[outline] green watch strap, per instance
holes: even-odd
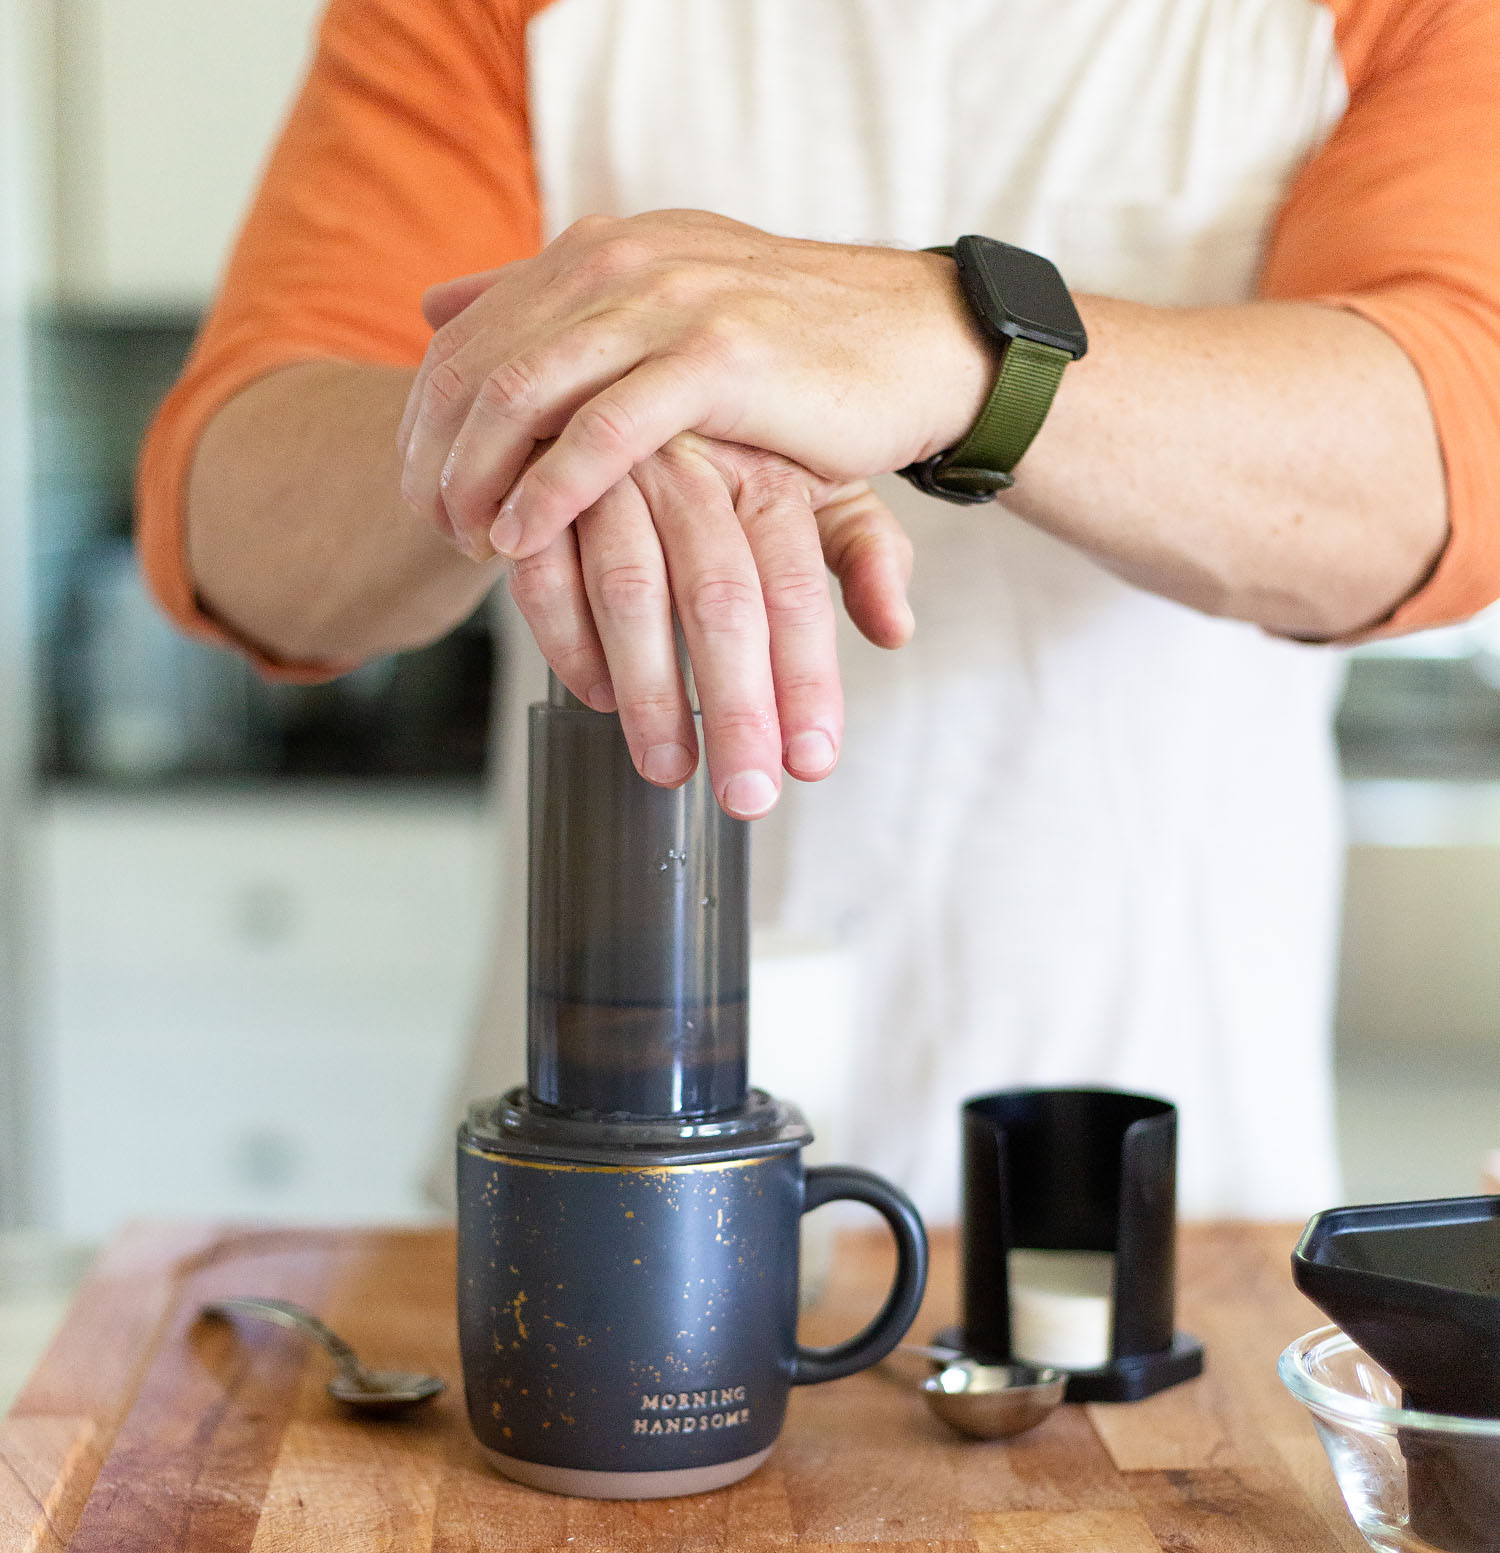
[[[1007,343],[993,388],[973,427],[959,444],[933,463],[931,476],[945,488],[951,488],[982,500],[1012,486],[1012,472],[1038,433],[1048,413],[1066,367],[1073,359],[1066,351],[1025,338],[1014,337]]]

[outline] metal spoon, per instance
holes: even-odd
[[[431,1374],[371,1370],[364,1366],[350,1346],[307,1309],[288,1301],[236,1296],[204,1305],[202,1315],[227,1320],[238,1313],[299,1331],[319,1343],[334,1360],[338,1369],[326,1388],[331,1398],[365,1412],[389,1414],[423,1403],[441,1394],[447,1388],[443,1379]]]
[[[981,1440],[1015,1436],[1042,1423],[1063,1400],[1068,1378],[1065,1371],[1022,1364],[988,1365],[960,1357],[929,1378],[922,1385],[923,1395],[933,1413],[959,1432]]]

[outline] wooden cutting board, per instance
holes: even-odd
[[[442,1553],[515,1550],[597,1553],[793,1548],[848,1553],[893,1545],[950,1553],[1362,1553],[1308,1420],[1279,1386],[1274,1363],[1282,1346],[1321,1320],[1289,1283],[1293,1228],[1225,1225],[1185,1229],[1180,1250],[1180,1324],[1206,1341],[1209,1369],[1202,1379],[1135,1406],[1068,1407],[1012,1444],[963,1442],[930,1417],[918,1395],[880,1371],[794,1392],[787,1427],[770,1462],[744,1483],[716,1494],[635,1504],[564,1500],[512,1486],[484,1466],[464,1424],[454,1324],[452,1232],[139,1228],[108,1249],[77,1295],[63,1329],[0,1428],[0,1549],[7,1553],[303,1553],[324,1549]],[[202,1301],[235,1292],[286,1296],[316,1308],[376,1366],[442,1372],[454,1388],[422,1414],[376,1424],[349,1419],[322,1392],[327,1365],[292,1335],[275,1328],[196,1321]],[[879,1236],[843,1240],[831,1288],[805,1322],[805,1339],[824,1343],[848,1332],[878,1305],[891,1262]],[[955,1315],[953,1238],[937,1236],[930,1298],[914,1334],[923,1337]]]

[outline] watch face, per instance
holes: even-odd
[[[1026,338],[1068,352],[1075,360],[1084,354],[1088,345],[1085,330],[1063,279],[1054,265],[1040,255],[982,236],[966,236],[955,243],[954,254],[967,297],[984,320],[998,335]]]

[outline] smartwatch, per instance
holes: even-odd
[[[953,246],[931,249],[955,259],[962,291],[979,324],[1002,348],[1000,367],[993,388],[973,427],[957,446],[898,471],[925,493],[964,505],[988,502],[1014,483],[1012,473],[1043,424],[1068,363],[1086,354],[1087,336],[1068,289],[1054,264],[1041,256],[987,237],[963,236]]]

